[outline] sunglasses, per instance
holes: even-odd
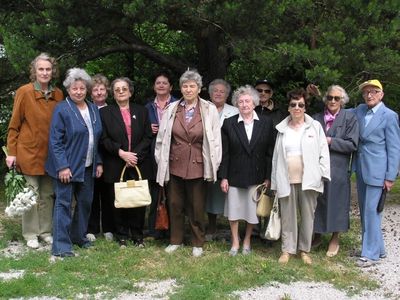
[[[293,102],[288,105],[292,108],[298,107],[301,108],[303,108],[305,107],[305,104],[303,103],[295,103]]]
[[[125,87],[121,88],[118,88],[114,89],[115,94],[116,93],[127,92],[129,89]]]
[[[333,101],[333,100],[337,102],[342,101],[340,100],[344,97],[336,96],[327,95],[326,97],[327,101]]]
[[[256,88],[257,92],[262,93],[266,93],[267,94],[271,93],[271,89],[263,89],[257,88],[257,90]]]

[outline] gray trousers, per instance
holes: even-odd
[[[23,214],[22,219],[22,233],[26,241],[39,237],[43,238],[52,234],[52,219],[54,199],[54,194],[51,177],[44,175],[31,176],[29,175],[24,175],[28,185],[31,185],[39,193],[38,197],[37,204],[28,211]]]
[[[307,190],[303,191],[301,188],[301,184],[290,184],[291,191],[289,196],[279,199],[281,213],[282,231],[282,252],[287,252],[291,254],[295,254],[299,251],[306,252],[310,252],[312,239],[314,218],[314,214],[317,203],[318,192],[311,190]],[[297,212],[299,209],[299,215]]]

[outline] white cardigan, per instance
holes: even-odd
[[[302,190],[314,190],[323,194],[324,187],[323,180],[330,180],[330,163],[329,150],[324,131],[319,122],[311,118],[309,115],[305,114],[305,127],[301,142],[303,165]],[[288,168],[286,158],[286,152],[283,143],[283,137],[288,127],[288,123],[292,117],[288,116],[276,126],[278,132],[273,155],[271,181],[271,189],[277,191],[278,198],[288,197],[290,193],[290,186],[288,174]]]
[[[202,149],[204,169],[204,179],[208,181],[217,181],[217,173],[222,157],[222,146],[220,124],[218,112],[214,104],[203,99],[199,98],[200,111],[203,125],[203,149]],[[169,162],[172,134],[172,129],[175,118],[176,111],[180,101],[175,101],[169,105],[162,119],[156,141],[155,152],[155,159],[158,165],[156,181],[162,186],[170,180],[169,166]]]

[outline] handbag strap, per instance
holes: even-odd
[[[263,184],[259,184],[261,185],[257,185],[253,192],[252,197],[253,201],[255,202],[259,202],[259,198],[260,199],[257,195],[258,192],[261,187],[261,189],[260,193],[265,193],[267,189],[265,185]]]
[[[164,187],[160,186],[159,188],[158,197],[158,205],[162,203],[166,204],[165,203],[165,199],[166,199]]]
[[[138,167],[136,165],[134,166],[138,175],[138,179],[141,180],[142,180],[142,176],[140,171]],[[126,164],[122,170],[120,178],[120,182],[123,182],[124,175],[126,168]]]

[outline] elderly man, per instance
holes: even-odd
[[[381,222],[382,214],[377,211],[377,207],[381,196],[384,190],[390,191],[397,176],[400,159],[400,133],[398,115],[393,111],[386,107],[382,100],[384,96],[382,85],[378,80],[374,79],[362,83],[359,87],[366,104],[360,104],[354,111],[359,122],[360,134],[359,147],[354,161],[353,168],[356,172],[357,176],[357,182],[358,198],[360,210],[362,227],[362,244],[361,255],[357,262],[358,267],[368,267],[375,264],[382,258],[386,257],[383,237],[381,227]]]
[[[255,88],[259,94],[260,100],[260,104],[254,110],[260,115],[268,115],[272,119],[274,128],[280,122],[286,117],[286,114],[282,112],[276,104],[272,99],[273,94],[272,83],[267,79],[258,79],[255,84]]]

